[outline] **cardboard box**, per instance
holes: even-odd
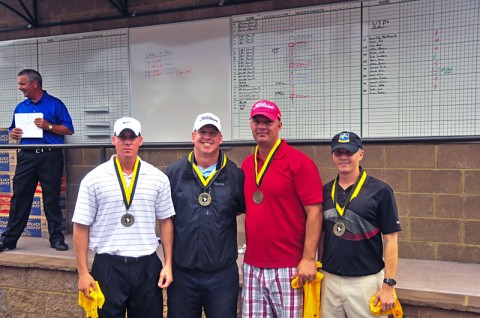
[[[9,144],[10,137],[9,130],[8,128],[0,128],[0,144]]]
[[[32,202],[32,206],[31,210],[30,215],[35,216],[43,216],[45,215],[43,203],[43,198],[42,194],[35,194]],[[62,211],[67,209],[66,208],[66,194],[67,193],[63,192],[60,195],[60,207]]]
[[[67,187],[66,182],[66,177],[65,173],[62,177],[61,182],[61,193],[66,192]],[[42,190],[40,182],[38,182],[36,189],[35,194],[41,194],[42,192]]]
[[[32,216],[28,219],[27,226],[21,236],[38,237],[44,237],[49,238],[48,227],[48,223],[45,217],[41,216]],[[8,221],[8,216],[0,215],[0,233],[3,233],[5,231]],[[63,218],[62,223],[62,232],[66,233],[66,218]]]
[[[0,194],[13,194],[13,181],[14,173],[12,172],[1,172],[0,175]]]
[[[12,196],[8,194],[0,194],[0,214],[7,214],[8,216],[10,209],[10,204],[11,198]]]
[[[15,150],[10,150],[0,149],[0,171],[7,172],[14,172],[16,168],[17,162],[17,151]]]
[[[44,215],[43,198],[41,194],[39,195],[35,194],[33,198],[31,211],[30,214],[30,215],[35,216],[40,216]]]
[[[45,216],[42,194],[35,194],[33,198],[32,205],[30,213],[31,216]],[[10,203],[12,195],[6,194],[0,194],[0,215],[8,215],[10,211]],[[65,217],[66,215],[66,193],[61,193],[60,198],[60,207]]]
[[[8,128],[0,128],[0,144],[17,144],[20,142],[10,137],[10,133]]]
[[[24,230],[22,234],[22,236],[36,237],[45,237],[45,235],[42,235],[44,231],[42,228],[43,226],[43,221],[41,217],[36,218],[31,216],[28,220],[27,225]],[[48,224],[47,226],[47,230],[46,231],[48,235]],[[47,224],[47,222],[44,223]]]

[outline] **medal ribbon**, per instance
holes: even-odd
[[[116,156],[114,166],[117,176],[120,185],[125,206],[127,211],[128,211],[133,199],[137,183],[139,174],[138,172],[140,168],[141,163],[138,156],[132,173],[132,180],[127,188],[126,182],[120,163]]]
[[[203,186],[205,192],[211,185],[217,177],[222,169],[226,166],[227,160],[226,156],[221,150],[219,154],[219,158],[217,161],[216,171],[215,169],[205,180],[205,178],[198,167],[195,161],[195,159],[192,151],[189,155],[188,157],[188,161],[191,162],[193,171],[195,172],[195,176],[200,185]]]
[[[281,139],[279,138],[276,142],[274,146],[270,151],[259,173],[258,170],[258,164],[257,159],[258,149],[258,145],[256,146],[255,151],[254,157],[256,182],[258,188],[260,187],[261,183],[266,172],[273,158],[281,143]]]
[[[331,195],[336,209],[340,215],[341,216],[343,216],[344,211],[348,204],[357,196],[361,189],[364,183],[367,176],[367,173],[363,170],[362,169],[362,173],[357,180],[354,186],[354,190],[349,199],[346,203],[344,207],[340,207],[340,206],[337,202],[337,198],[335,194],[336,186],[338,178],[339,177],[336,178],[332,187]]]

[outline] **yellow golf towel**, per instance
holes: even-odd
[[[402,318],[403,316],[403,310],[399,301],[396,294],[396,292],[394,289],[395,302],[394,306],[391,310],[383,311],[381,308],[381,304],[379,301],[375,306],[374,302],[376,297],[376,295],[372,296],[371,300],[370,301],[370,309],[372,313],[376,316],[383,315],[393,315],[394,318]]]
[[[82,291],[79,291],[79,297],[78,302],[80,306],[84,308],[87,318],[99,318],[97,308],[102,308],[105,301],[105,298],[103,294],[97,280],[95,282],[97,289],[97,293],[90,286],[90,295],[91,299],[86,297]]]
[[[303,287],[304,291],[304,307],[303,318],[320,318],[320,301],[321,281],[324,275],[317,271],[316,277],[310,282],[306,282]],[[298,277],[295,277],[291,283],[292,288],[296,289],[300,287],[298,283]],[[322,264],[319,262],[317,262],[317,268],[321,268]]]

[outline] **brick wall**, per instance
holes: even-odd
[[[55,318],[76,317],[80,318],[85,316],[83,309],[78,304],[78,290],[76,285],[78,278],[76,271],[65,271],[56,269],[43,269],[39,268],[0,266],[0,317],[44,317]]]
[[[400,236],[399,253],[402,258],[451,261],[470,263],[478,263],[480,254],[480,143],[446,143],[442,144],[403,144],[399,145],[385,144],[365,145],[365,155],[362,164],[369,174],[389,183],[394,190],[398,205],[402,228]],[[67,151],[68,209],[72,214],[79,184],[84,175],[100,162],[100,150],[92,149],[73,149]],[[324,182],[328,182],[336,176],[336,171],[332,163],[328,145],[297,146],[316,162]],[[141,158],[164,170],[169,165],[188,153],[190,149],[180,150],[169,150],[141,150]],[[225,148],[226,155],[240,166],[244,158],[254,151],[252,146]],[[244,244],[244,216],[238,216],[239,245]],[[113,149],[107,149],[107,159],[112,153]]]

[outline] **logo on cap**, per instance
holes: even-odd
[[[349,133],[341,133],[338,140],[339,143],[346,143],[350,142],[349,135]]]
[[[200,119],[200,121],[209,120],[219,123],[217,122],[219,121],[215,118],[211,116],[207,115],[206,116],[202,116]]]
[[[129,117],[122,117],[115,122],[114,127],[114,136],[118,136],[123,130],[128,129],[132,130],[135,135],[139,136],[141,132],[141,125],[139,121],[133,118]]]
[[[271,120],[273,121],[277,119],[281,119],[281,114],[279,109],[277,105],[274,103],[270,101],[266,100],[263,100],[256,102],[252,107],[250,115],[250,119],[257,115],[261,115],[265,116]]]
[[[206,125],[211,125],[215,126],[218,130],[219,131],[221,131],[221,125],[220,120],[215,114],[209,113],[204,113],[199,115],[198,115],[196,119],[194,124],[193,131],[197,130],[201,128]]]
[[[275,107],[272,105],[265,102],[259,102],[254,105],[254,110],[255,110],[260,107],[264,107],[268,108],[272,110],[275,110]]]

